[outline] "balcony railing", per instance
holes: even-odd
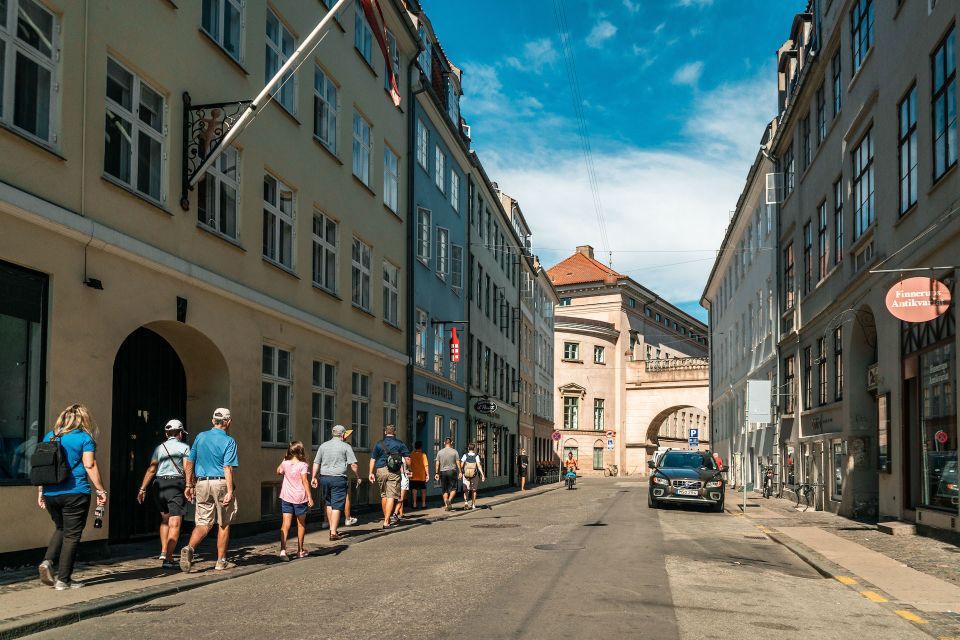
[[[688,370],[702,370],[709,369],[709,357],[688,357],[686,358],[654,359],[645,361],[647,372],[671,371]]]

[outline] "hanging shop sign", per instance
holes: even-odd
[[[451,337],[449,343],[450,360],[452,363],[456,363],[460,361],[460,343],[455,326],[452,330]]]
[[[487,414],[493,414],[497,412],[498,406],[495,402],[488,400],[481,399],[475,403],[474,408],[478,413]]]
[[[932,278],[922,277],[911,277],[899,281],[890,288],[886,296],[886,305],[889,312],[897,318],[905,322],[914,323],[926,322],[934,319],[946,312],[951,303],[951,293],[945,284]]]

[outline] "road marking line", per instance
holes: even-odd
[[[888,600],[879,594],[875,592],[871,591],[864,591],[860,593],[865,597],[874,602],[881,603],[889,602]]]
[[[928,621],[913,613],[905,610],[895,610],[895,613],[901,617],[909,621],[913,622],[917,624],[928,624]]]
[[[835,579],[842,584],[849,586],[856,585],[857,581],[851,577],[845,576],[834,576]]]

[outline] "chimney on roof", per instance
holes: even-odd
[[[576,247],[576,253],[584,255],[591,259],[594,259],[594,250],[592,246],[588,245],[582,245]]]

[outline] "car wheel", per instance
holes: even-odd
[[[722,500],[711,506],[711,511],[715,513],[724,513],[724,501]]]
[[[658,509],[660,506],[658,501],[652,497],[652,496],[648,491],[648,507],[652,509]]]

